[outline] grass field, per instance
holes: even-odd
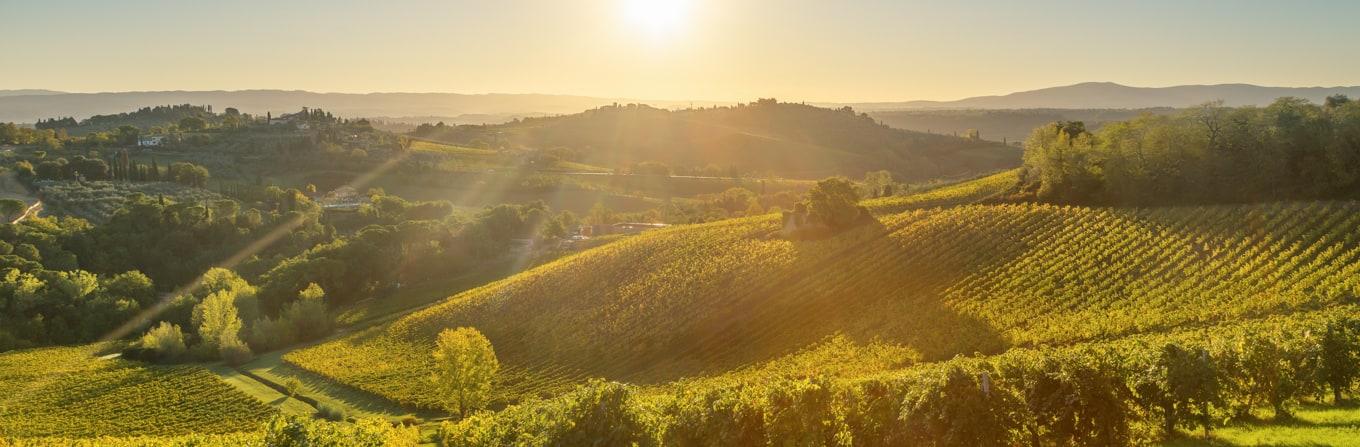
[[[275,352],[261,355],[241,368],[271,383],[281,385],[294,378],[302,385],[300,395],[316,400],[319,404],[341,409],[349,416],[358,417],[379,417],[396,421],[407,415],[416,415],[424,417],[438,416],[438,414],[420,413],[410,410],[378,396],[330,381],[325,378],[282,362],[281,353]],[[312,411],[310,405],[307,410]]]
[[[134,362],[96,357],[105,345],[88,345],[76,347],[47,348],[0,353],[0,437],[67,437],[208,434],[255,430],[277,410],[223,382],[210,372],[198,366],[147,366]]]
[[[300,400],[288,396],[274,388],[244,374],[234,368],[224,365],[219,364],[205,367],[225,383],[234,387],[239,391],[268,405],[285,414],[304,416],[309,416],[315,413],[316,409],[310,405]]]
[[[1215,430],[1211,434],[1210,439],[1204,439],[1201,433],[1186,433],[1184,437],[1163,443],[1166,447],[1216,447],[1239,446],[1306,447],[1324,446],[1345,447],[1360,446],[1360,406],[1338,407],[1318,405],[1305,405],[1296,411],[1295,420],[1286,422],[1267,421],[1256,423],[1243,423]]]

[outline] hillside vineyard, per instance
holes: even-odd
[[[879,340],[909,346],[927,360],[943,360],[958,354],[995,353],[1014,347],[1056,346],[1324,308],[1356,294],[1358,204],[1351,202],[1302,203],[1126,209],[1025,204],[969,205],[878,214],[875,224],[822,241],[789,241],[771,237],[779,221],[761,217],[655,232],[590,251],[451,298],[447,302],[360,334],[288,354],[285,360],[340,381],[408,404],[431,405],[418,384],[429,368],[428,352],[438,327],[476,326],[492,340],[505,367],[500,400],[511,402],[593,376],[649,384],[716,372],[780,357],[838,332],[859,341]],[[987,188],[965,184],[926,194],[956,195],[961,203],[987,196]],[[894,209],[892,200],[868,203],[871,208]]]

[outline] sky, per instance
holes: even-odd
[[[1360,85],[1360,1],[1144,0],[1135,1],[977,0],[927,1],[897,0],[393,0],[195,1],[191,0],[61,1],[0,0],[0,89],[37,88],[81,92],[169,90],[292,89],[331,92],[551,93],[620,98],[737,101],[773,96],[782,100],[840,102],[957,99],[1093,81],[1152,87],[1189,84],[1242,83],[1277,86]]]

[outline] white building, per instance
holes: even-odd
[[[160,146],[165,140],[165,136],[140,136],[137,142],[137,146],[141,147],[145,147]]]

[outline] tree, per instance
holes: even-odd
[[[200,342],[207,350],[220,353],[220,349],[224,346],[239,344],[239,333],[243,325],[238,315],[238,311],[235,305],[235,293],[225,290],[211,293],[193,309],[192,321],[197,328]]]
[[[329,333],[331,329],[331,322],[324,299],[325,293],[323,289],[315,283],[309,283],[307,287],[298,293],[298,300],[290,304],[284,312],[283,319],[291,325],[300,340],[313,340],[321,337]]]
[[[437,394],[442,400],[447,411],[466,417],[469,411],[483,408],[488,402],[494,378],[499,369],[499,363],[489,340],[474,328],[461,327],[456,329],[446,329],[439,334],[433,356],[436,363],[436,372],[432,380]]]
[[[201,187],[205,187],[210,177],[210,173],[205,167],[185,162],[175,162],[170,165],[168,169],[168,177],[175,182],[188,186]],[[156,163],[153,159],[153,169]]]
[[[862,183],[864,192],[863,197],[874,198],[888,196],[892,196],[895,183],[890,172],[883,170],[866,173],[865,177]]]
[[[847,228],[859,222],[865,211],[858,206],[859,196],[853,183],[843,178],[835,177],[819,181],[807,194],[806,202],[810,216],[831,228]]]
[[[1328,323],[1321,340],[1321,349],[1318,372],[1318,377],[1320,384],[1330,387],[1334,402],[1340,404],[1342,397],[1342,392],[1349,389],[1360,373],[1360,343],[1354,333],[1351,322],[1344,320],[1336,320]]]
[[[199,117],[195,117],[194,116],[182,118],[179,122],[179,127],[187,131],[199,131],[205,129],[207,125],[206,121]]]
[[[593,225],[605,225],[615,223],[617,218],[613,211],[608,208],[601,202],[597,202],[589,211],[585,219],[586,222]]]
[[[1324,103],[1325,107],[1329,108],[1335,108],[1340,107],[1352,101],[1350,98],[1343,94],[1336,94],[1327,97]]]

